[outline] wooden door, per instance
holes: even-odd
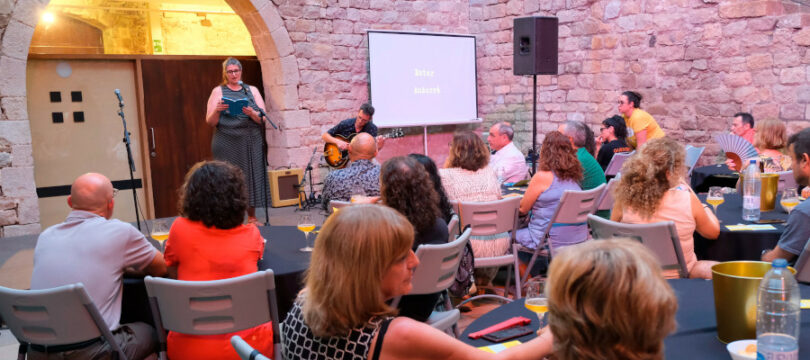
[[[177,216],[177,211],[178,192],[187,171],[195,162],[212,159],[211,142],[214,129],[205,123],[206,104],[212,89],[222,82],[222,59],[185,59],[177,60],[147,59],[141,60],[146,128],[145,142],[150,154],[152,189],[155,212],[156,217]],[[243,81],[262,90],[261,71],[258,59],[239,59],[243,66]]]

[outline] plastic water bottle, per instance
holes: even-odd
[[[800,325],[800,294],[798,285],[792,274],[787,268],[787,261],[783,259],[777,259],[773,261],[771,270],[767,273],[761,282],[758,293],[756,327],[757,339],[757,360],[798,360],[798,353],[799,349],[798,340]]]
[[[742,220],[753,222],[760,220],[760,202],[761,184],[760,173],[756,165],[756,159],[751,159],[743,174],[743,199]]]

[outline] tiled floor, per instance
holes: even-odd
[[[287,207],[283,208],[271,208],[269,214],[271,225],[297,225],[298,218],[301,212],[295,207]],[[459,323],[460,334],[469,324],[482,315],[500,305],[499,303],[488,300],[478,301],[473,307],[471,311],[462,314]],[[0,359],[15,359],[17,355],[18,343],[8,330],[0,330]],[[309,211],[313,221],[321,225],[327,215],[326,212],[318,209],[313,209]],[[262,222],[265,215],[264,209],[257,209],[257,216]]]

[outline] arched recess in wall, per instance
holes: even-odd
[[[266,107],[272,120],[283,127],[285,120],[285,113],[296,108],[298,101],[297,85],[299,76],[292,43],[275,5],[269,0],[224,0],[243,21],[251,35],[253,45],[262,70]],[[23,104],[29,103],[26,92],[26,65],[32,37],[42,11],[50,0],[41,0],[41,2],[29,1],[19,1],[15,4],[9,24],[0,43],[3,53],[0,69],[0,99]],[[31,144],[31,133],[28,112],[21,106],[13,129],[19,137],[11,142],[25,145]],[[19,192],[21,198],[29,200],[29,212],[39,212],[36,202],[37,194],[33,187]],[[37,166],[28,154],[28,166]],[[271,140],[269,152],[274,153],[274,141]],[[26,175],[26,179],[32,176]]]

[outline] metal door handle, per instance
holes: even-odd
[[[156,145],[155,141],[154,128],[151,128],[150,126],[151,140],[151,154],[150,152],[151,157],[156,157]]]

